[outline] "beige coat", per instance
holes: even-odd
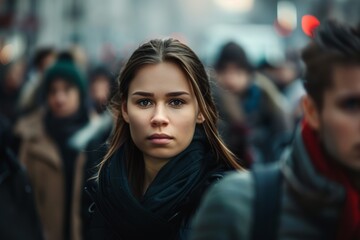
[[[16,126],[15,131],[21,137],[22,141],[20,148],[19,157],[21,161],[25,166],[28,172],[34,190],[34,194],[37,207],[43,227],[46,240],[63,240],[63,223],[65,203],[65,186],[64,179],[65,177],[59,151],[53,141],[46,135],[42,119],[45,111],[41,110],[19,121]],[[85,162],[85,157],[84,153],[80,153],[76,162],[74,176],[73,199],[71,213],[71,223],[70,228],[72,240],[81,240],[81,227],[80,210],[81,194],[83,183],[83,169]]]

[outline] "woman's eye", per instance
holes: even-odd
[[[183,103],[184,105],[184,101],[180,99],[174,99],[170,101],[170,105],[175,106],[177,107],[182,105]]]
[[[147,107],[151,105],[151,101],[147,99],[144,99],[137,101],[137,104],[142,107]]]

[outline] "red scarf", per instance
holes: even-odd
[[[338,182],[345,188],[346,194],[346,198],[345,202],[344,207],[340,216],[339,222],[339,226],[337,234],[337,239],[345,240],[349,240],[360,239],[360,194],[350,182],[349,179],[344,172],[340,169],[331,164],[331,162],[326,160],[321,148],[320,142],[316,133],[308,124],[306,121],[303,121],[302,130],[302,135],[304,142],[306,148],[312,162],[316,169],[323,175],[334,181]]]

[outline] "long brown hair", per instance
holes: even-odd
[[[156,64],[164,62],[171,62],[176,64],[186,75],[193,89],[199,105],[199,111],[204,115],[205,120],[202,124],[212,149],[216,156],[216,159],[235,169],[243,169],[238,162],[235,156],[225,145],[220,137],[217,128],[218,115],[211,93],[209,79],[204,67],[200,60],[196,55],[189,47],[174,39],[169,39],[163,40],[155,39],[144,44],[135,50],[121,71],[118,81],[118,88],[110,103],[110,107],[115,115],[116,121],[107,153],[101,163],[98,174],[100,174],[101,170],[104,165],[116,151],[120,147],[126,144],[125,153],[127,163],[127,171],[130,184],[133,188],[134,194],[137,195],[141,193],[144,180],[144,164],[142,154],[132,141],[128,124],[124,120],[121,111],[121,106],[124,101],[127,101],[129,87],[130,83],[137,73],[143,66],[151,64]]]

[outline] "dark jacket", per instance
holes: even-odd
[[[94,200],[90,193],[90,190],[93,194],[97,186],[96,182],[93,179],[96,174],[99,165],[101,161],[105,155],[107,150],[107,145],[106,143],[111,131],[112,126],[111,125],[104,131],[102,131],[98,134],[87,144],[86,151],[86,155],[87,161],[85,165],[84,174],[84,179],[83,181],[85,186],[82,193],[81,206],[82,230],[84,239],[89,239],[92,233],[89,230],[92,218],[94,206]]]
[[[20,240],[24,239],[33,240],[42,240],[43,238],[39,220],[34,201],[32,189],[31,187],[26,173],[13,154],[7,147],[5,150],[1,151],[0,156],[0,215],[0,239],[13,240]]]
[[[277,231],[277,239],[297,240],[308,239],[335,239],[337,230],[339,215],[343,206],[345,195],[344,189],[341,185],[318,173],[314,167],[304,144],[300,129],[298,129],[293,144],[282,156],[282,158],[278,164],[283,177],[283,183],[281,189],[282,193],[279,197],[280,207],[279,225]],[[244,240],[251,239],[254,216],[253,205],[255,198],[254,180],[253,175],[248,172],[231,174],[209,191],[203,202],[197,215],[194,219],[194,233],[191,239],[196,240],[204,239],[209,240],[229,240],[239,239]]]

